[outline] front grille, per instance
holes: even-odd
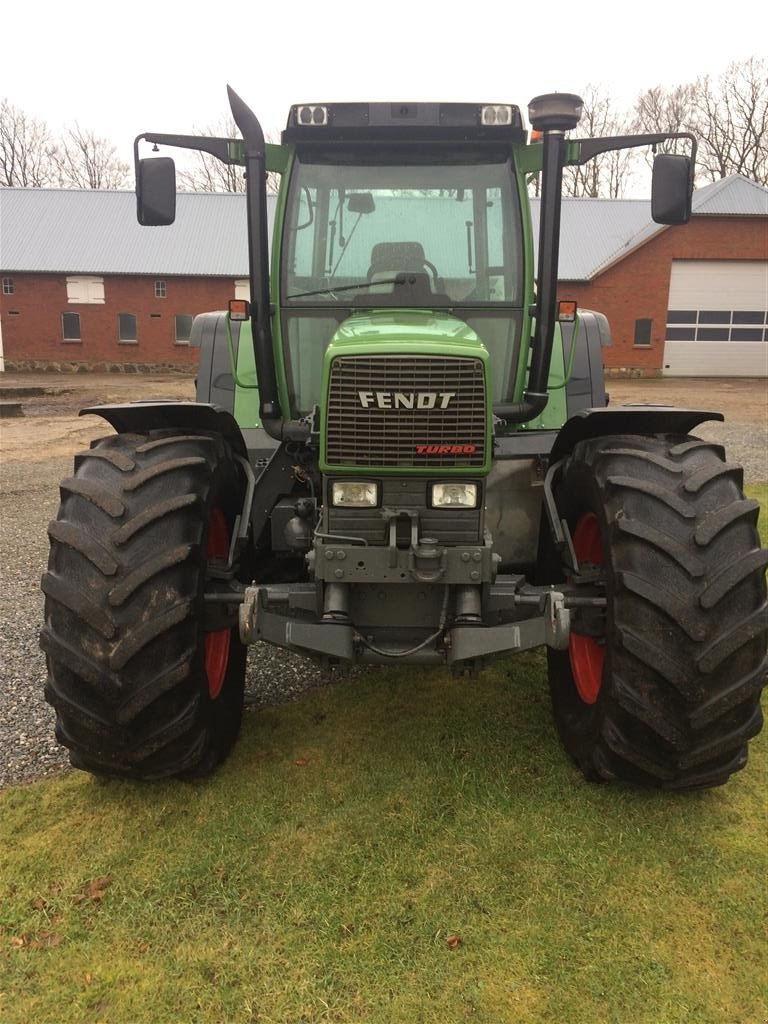
[[[486,406],[484,364],[477,358],[381,355],[377,356],[341,356],[334,359],[331,368],[327,410],[327,463],[334,466],[443,468],[483,466],[485,459]],[[438,397],[435,408],[403,408],[399,395],[418,402],[418,396],[453,394],[445,409],[439,407],[443,400]],[[371,396],[366,408],[360,398],[360,392]],[[399,403],[400,407],[381,408],[379,403]]]

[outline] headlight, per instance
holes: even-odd
[[[332,485],[332,505],[336,507],[376,507],[378,503],[378,484],[374,482],[344,481],[335,481]]]
[[[477,508],[478,486],[474,483],[454,483],[436,483],[432,485],[431,496],[431,506],[436,508],[447,507]]]

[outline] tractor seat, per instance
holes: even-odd
[[[407,272],[423,273],[425,269],[431,274],[436,290],[442,290],[436,266],[426,259],[423,247],[420,242],[382,242],[374,245],[371,252],[371,261],[367,276],[370,281],[376,276],[383,275],[390,276],[394,273]]]

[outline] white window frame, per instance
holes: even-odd
[[[189,345],[189,336],[183,340],[178,337],[178,320],[180,316],[189,317],[192,322],[194,321],[194,315],[190,314],[174,314],[174,344],[178,345],[187,346]],[[192,324],[190,324],[190,337],[191,335],[191,330]]]
[[[3,295],[13,295],[15,292],[15,285],[12,277],[4,277],[2,280],[2,291]]]
[[[154,282],[154,292],[155,298],[164,299],[167,297],[167,282],[163,279],[156,279]]]
[[[118,315],[118,344],[138,344],[138,318],[136,314],[124,312],[120,312]],[[121,317],[133,317],[135,328],[133,338],[125,338],[121,337]]]

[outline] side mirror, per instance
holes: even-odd
[[[687,223],[691,215],[692,183],[690,158],[675,154],[659,154],[654,157],[652,177],[652,190],[651,205],[653,222],[666,225],[675,225]]]
[[[166,157],[139,159],[137,166],[136,184],[137,204],[137,219],[142,226],[164,226],[172,224],[175,219],[176,197],[175,167],[173,159]]]

